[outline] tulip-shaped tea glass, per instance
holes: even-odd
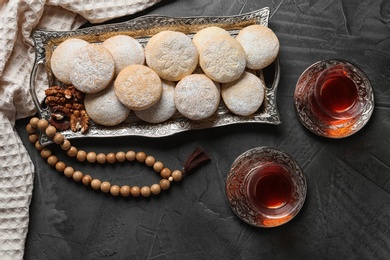
[[[371,84],[364,72],[354,65],[348,62],[340,60],[323,60],[312,65],[302,73],[296,85],[294,96],[298,117],[305,127],[314,133],[324,137],[337,138],[341,138],[349,136],[361,129],[368,121],[373,111],[374,105],[374,98]]]
[[[259,147],[250,150],[240,155],[233,163],[227,177],[226,184],[226,194],[231,207],[234,213],[242,220],[248,224],[258,227],[275,227],[286,223],[296,216],[302,207],[306,197],[307,187],[306,180],[298,164],[288,155],[282,151],[274,148],[266,147]]]

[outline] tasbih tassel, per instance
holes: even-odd
[[[184,164],[183,169],[183,174],[186,173],[187,173],[204,164],[210,161],[211,160],[208,154],[207,154],[199,147],[198,147],[189,155]]]

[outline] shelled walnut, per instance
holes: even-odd
[[[50,108],[52,113],[49,121],[57,130],[62,131],[71,128],[72,131],[80,131],[85,134],[88,130],[89,122],[89,118],[85,111],[84,102],[85,93],[81,92],[72,86],[70,86],[65,89],[59,86],[52,86],[45,90],[45,96],[46,94],[45,102]]]

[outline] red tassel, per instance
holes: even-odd
[[[184,164],[183,170],[184,172],[182,173],[187,173],[204,164],[210,161],[211,159],[202,149],[198,147],[189,155]]]

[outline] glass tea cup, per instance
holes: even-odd
[[[307,187],[306,180],[298,164],[288,155],[282,151],[274,148],[266,147],[259,147],[250,150],[240,155],[233,163],[226,180],[226,194],[232,210],[244,222],[253,226],[267,228],[279,226],[288,222],[296,216],[302,207],[306,197]]]
[[[305,127],[318,135],[333,138],[341,138],[346,137],[360,130],[368,121],[373,111],[374,103],[373,91],[370,82],[364,72],[354,65],[348,62],[340,60],[323,60],[312,65],[302,73],[297,83],[294,95],[295,104],[299,118]]]

